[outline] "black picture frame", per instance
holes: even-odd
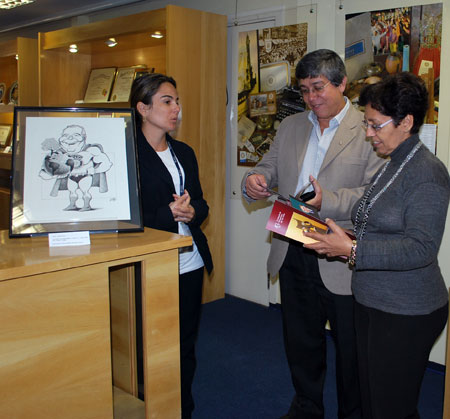
[[[14,110],[10,220],[9,237],[26,237],[61,232],[88,231],[92,233],[123,232],[134,232],[143,231],[143,224],[138,175],[134,110],[127,108],[89,108],[23,107],[17,106]]]

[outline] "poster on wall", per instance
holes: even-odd
[[[410,71],[423,78],[427,86],[430,98],[430,104],[423,130],[437,132],[429,129],[429,125],[436,125],[438,120],[439,98],[440,63],[443,3],[436,4],[381,10],[346,16],[346,49],[345,53],[348,82],[345,94],[357,107],[360,92],[364,85],[377,82],[387,75],[403,71]],[[426,144],[435,153],[435,138]]]
[[[258,61],[257,38],[257,30],[239,33],[238,49],[239,53],[238,68],[238,114],[240,116],[246,113],[248,108],[248,98],[250,94],[259,92]]]
[[[239,33],[238,102],[238,131],[237,164],[243,166],[253,166],[257,164],[268,150],[273,142],[279,124],[285,117],[295,113],[304,111],[305,106],[295,81],[295,68],[299,60],[305,55],[307,48],[307,23],[302,23]]]

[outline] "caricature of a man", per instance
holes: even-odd
[[[92,197],[90,190],[93,187],[99,187],[99,192],[105,192],[108,190],[106,178],[106,173],[112,165],[111,161],[103,151],[103,147],[99,144],[86,144],[86,133],[84,127],[77,125],[69,125],[63,131],[58,141],[58,148],[52,150],[45,158],[43,167],[40,172],[40,177],[44,179],[57,178],[50,195],[57,196],[59,190],[69,190],[69,205],[63,210],[70,211],[68,210],[88,211],[92,209],[90,204]],[[81,197],[83,201],[83,205],[81,208],[77,207],[76,202]]]

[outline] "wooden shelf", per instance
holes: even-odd
[[[5,105],[0,105],[0,113],[10,113],[14,112],[14,109],[15,105],[7,104]]]
[[[129,108],[131,103],[127,102],[104,102],[86,103],[82,102],[84,103],[77,103],[70,105],[66,105],[72,107],[74,106],[77,107],[102,108]]]

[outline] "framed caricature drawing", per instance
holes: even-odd
[[[41,235],[56,232],[86,231],[101,232],[143,231],[140,201],[136,159],[134,119],[134,111],[129,109],[71,108],[16,107],[14,111],[10,237]]]

